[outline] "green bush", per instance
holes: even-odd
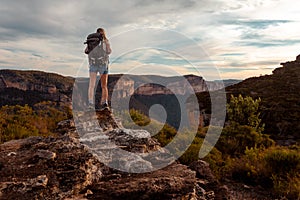
[[[15,139],[20,139],[25,138],[31,136],[43,136],[52,135],[56,127],[57,123],[65,119],[70,118],[71,112],[69,108],[62,108],[66,110],[60,110],[56,108],[56,104],[52,102],[41,102],[43,103],[36,104],[33,108],[27,105],[23,106],[18,105],[14,106],[5,106],[1,107],[0,112],[0,143]]]
[[[299,151],[291,148],[283,147],[277,147],[275,148],[271,148],[267,150],[264,159],[266,164],[266,168],[271,177],[273,184],[273,189],[276,195],[283,195],[291,199],[300,199],[300,156]]]
[[[244,125],[252,127],[259,133],[263,132],[264,128],[264,124],[261,123],[259,108],[259,103],[260,105],[261,99],[260,98],[256,100],[252,99],[252,97],[246,96],[248,97],[244,97],[241,95],[237,96],[239,97],[234,97],[232,94],[230,100],[227,106],[227,113],[229,121],[233,126],[238,125]]]
[[[277,175],[283,175],[283,176],[289,173],[295,173],[300,171],[300,156],[299,152],[295,150],[291,150],[287,148],[277,148],[274,150],[270,151],[265,155],[265,159],[267,164],[266,167],[273,173]]]
[[[223,154],[233,156],[242,156],[247,148],[258,147],[269,147],[274,145],[276,143],[271,139],[270,139],[268,135],[260,133],[255,130],[255,128],[245,125],[238,125],[234,126],[228,126],[224,128],[220,137],[216,145],[216,148],[222,152]]]
[[[132,118],[133,122],[136,122],[134,123],[140,126],[144,126],[148,125],[151,121],[149,118],[138,111],[133,109],[131,109],[130,112],[131,120]]]
[[[297,150],[285,147],[281,147],[259,148],[256,147],[252,148],[247,148],[244,155],[239,158],[228,158],[225,164],[227,170],[223,176],[230,176],[234,179],[241,181],[248,184],[259,185],[273,190],[273,194],[278,196],[284,196],[290,199],[296,199],[300,198],[300,156]]]
[[[187,165],[193,162],[193,161],[197,161],[199,158],[199,151],[203,143],[203,139],[201,138],[195,137],[195,138],[192,143],[189,147],[179,159],[179,161],[183,164],[187,164]]]
[[[262,133],[264,126],[261,122],[259,110],[259,104],[261,101],[260,99],[254,100],[250,97],[242,97],[242,94],[235,98],[232,94],[230,101],[227,105],[227,110],[228,122],[226,126],[222,131],[222,133],[216,145],[216,148],[221,151],[223,155],[236,156],[242,156],[247,148],[251,148],[256,147],[260,148],[273,146],[276,143],[270,139],[268,135]]]
[[[282,177],[277,175],[272,175],[271,180],[272,178],[273,185],[273,189],[274,193],[278,196],[284,196],[290,199],[300,199],[300,174],[299,172],[295,174],[287,174],[287,176],[286,177]]]
[[[153,137],[159,141],[159,142],[162,146],[166,146],[167,144],[171,142],[176,135],[177,134],[177,130],[174,128],[166,124],[167,125],[164,125],[162,129],[155,135]]]
[[[226,162],[226,158],[223,158],[222,154],[217,148],[213,148],[206,157],[203,158],[203,160],[209,163],[210,168],[214,174],[217,179],[221,179],[226,176],[223,176],[230,170],[227,168],[231,168],[231,166],[229,162]],[[224,164],[227,163],[227,165]]]
[[[5,128],[2,127],[2,129],[0,137],[0,143],[8,141],[14,139],[20,139],[25,138],[31,136],[35,136],[39,135],[38,133],[38,129],[37,129],[34,127],[26,127],[21,125],[17,123],[9,123],[11,124],[7,124]]]
[[[245,150],[245,154],[239,158],[233,158],[231,159],[235,161],[232,166],[232,167],[229,172],[229,173],[233,179],[238,180],[247,184],[251,184],[254,185],[258,184],[266,188],[271,188],[272,184],[268,171],[267,171],[265,166],[266,164],[264,160],[265,151],[265,147],[256,148],[258,147],[253,147]]]

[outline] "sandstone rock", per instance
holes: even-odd
[[[191,171],[185,166],[178,164],[174,164],[161,170],[155,171],[150,173],[142,174],[126,174],[122,175],[122,178],[114,179],[107,181],[103,181],[92,185],[90,189],[93,191],[93,195],[87,196],[93,199],[129,199],[192,199],[196,179],[195,176],[195,172]]]
[[[44,188],[46,187],[48,183],[48,179],[46,175],[41,175],[35,178],[36,179],[31,179],[30,184],[31,185],[33,186],[31,187],[40,187]]]
[[[88,150],[83,147],[79,142],[66,136],[58,138],[48,137],[50,138],[32,137],[21,140],[11,141],[0,145],[0,161],[3,165],[0,169],[0,188],[1,194],[0,199],[60,199],[72,195],[76,195],[93,182],[99,180],[102,176],[102,168],[106,168],[101,163],[90,154]],[[12,150],[17,154],[14,156],[6,156]]]
[[[40,149],[34,154],[34,158],[36,156],[40,158],[50,160],[54,160],[56,158],[56,154],[57,153],[46,150]]]
[[[165,164],[173,159],[167,151],[160,147],[159,143],[150,137],[149,133],[141,130],[129,130],[117,125],[111,114],[107,112],[97,112],[93,113],[83,113],[76,123],[70,120],[59,123],[57,130],[59,136],[46,138],[38,137],[31,137],[26,139],[10,141],[0,145],[0,199],[79,199],[172,199],[185,200],[212,199],[218,196],[217,192],[210,189],[206,191],[198,184],[199,180],[196,176],[196,172],[183,165],[174,162],[166,167],[156,170],[150,171],[155,167]],[[201,171],[203,183],[210,185],[209,181],[213,180],[213,176],[209,175],[206,163],[199,161],[194,167],[199,175]],[[106,161],[114,162],[123,167],[123,172],[101,163],[100,155],[94,153],[93,148],[99,148],[103,150]],[[117,147],[131,154],[127,157],[120,153],[118,159],[110,154]],[[98,121],[99,129],[91,128],[95,123],[84,123],[89,116]],[[110,146],[102,140],[109,140],[114,144]],[[78,130],[85,130],[85,134],[79,134]],[[7,155],[12,152],[16,153],[12,155]],[[147,156],[142,155],[153,152]],[[138,173],[148,171],[148,173]]]
[[[203,197],[203,194],[206,199],[218,199],[227,200],[231,199],[227,186],[221,185],[215,177],[212,172],[210,168],[208,163],[202,160],[199,160],[194,162],[189,165],[189,168],[195,171],[196,171],[196,175],[200,180],[197,181],[197,185],[201,188],[203,188],[206,193],[201,192],[201,193]]]
[[[198,160],[190,164],[189,166],[192,170],[196,171],[196,176],[201,179],[209,180],[211,182],[216,182],[216,179],[213,174],[210,168],[208,163],[202,160]]]

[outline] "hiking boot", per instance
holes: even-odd
[[[102,104],[101,103],[100,110],[109,109],[109,107],[107,103],[106,102]]]
[[[95,105],[93,103],[89,103],[88,106],[89,111],[90,110],[94,110],[95,109]]]

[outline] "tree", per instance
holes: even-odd
[[[268,137],[270,136],[262,133],[265,125],[261,123],[259,108],[259,104],[261,101],[261,99],[254,100],[250,97],[242,97],[242,94],[235,98],[232,94],[230,101],[227,105],[227,114],[229,122],[227,126],[223,130],[218,142],[217,141],[216,148],[219,150],[225,155],[238,156],[243,155],[246,148],[257,147],[271,147],[275,142]]]
[[[264,124],[261,123],[259,108],[259,103],[260,105],[261,100],[260,98],[255,100],[251,99],[253,98],[248,96],[244,98],[241,94],[237,97],[234,97],[232,94],[231,97],[230,101],[227,105],[227,112],[229,121],[231,125],[246,125],[254,128],[257,132],[262,133],[264,129]]]

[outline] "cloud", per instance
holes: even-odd
[[[265,66],[276,65],[279,63],[275,61],[258,61],[254,62],[256,61],[249,62],[245,61],[246,62],[240,62],[242,63],[237,62],[233,62],[229,65],[232,67],[226,67],[225,71],[226,70],[228,69],[231,70],[235,69],[238,70],[246,70],[250,68],[248,67],[252,68],[250,69],[257,68],[260,66]],[[248,66],[247,68],[244,67]]]
[[[225,18],[225,19],[220,20],[220,23],[230,25],[234,25],[245,28],[245,27],[255,29],[265,29],[271,26],[277,26],[281,24],[293,22],[294,21],[288,20],[275,20],[257,19],[241,19],[235,20],[231,19],[229,20]]]
[[[161,5],[158,7],[162,7],[167,6],[170,8],[171,7],[172,9],[177,8],[193,8],[197,3],[197,1],[193,0],[188,0],[184,1],[180,0],[138,0],[134,5],[138,7],[138,8],[142,7],[141,8],[152,6],[154,6]]]
[[[225,54],[220,54],[220,56],[227,56],[225,57],[229,56],[227,57],[238,56],[242,56],[246,54],[244,53],[223,53]]]
[[[231,8],[230,4],[219,1],[199,0],[201,1],[189,0],[185,1],[177,0],[160,0],[152,1],[146,0],[121,1],[117,0],[103,1],[72,1],[68,0],[62,1],[43,1],[33,0],[21,1],[1,0],[1,7],[0,18],[1,34],[2,38],[13,38],[33,36],[36,37],[54,37],[83,36],[90,32],[95,30],[99,26],[107,27],[112,30],[121,28],[127,25],[140,25],[144,23],[146,25],[154,25],[158,23],[162,26],[177,23],[173,21],[181,21],[175,17],[179,16],[192,12],[204,13],[221,10],[227,10]]]
[[[67,75],[88,75],[86,56],[83,52],[84,47],[83,42],[88,34],[94,31],[98,27],[104,27],[107,31],[113,50],[111,57],[112,63],[112,72],[118,73],[135,65],[154,64],[161,66],[170,66],[184,73],[194,73],[193,68],[183,60],[187,60],[202,70],[209,69],[215,65],[221,68],[226,75],[230,74],[235,76],[240,73],[245,75],[251,65],[255,66],[257,72],[268,66],[267,62],[276,63],[290,58],[300,48],[298,31],[295,27],[299,26],[300,16],[290,0],[285,1],[277,0],[246,0],[240,1],[226,0],[144,0],[122,1],[118,0],[102,1],[74,1],[68,0],[40,1],[34,0],[20,1],[2,0],[0,4],[0,60],[1,68],[18,67],[24,69],[50,70]],[[262,67],[257,67],[260,63]],[[234,69],[238,70],[233,73]]]
[[[300,43],[300,39],[296,39],[298,40],[272,40],[254,41],[245,41],[235,42],[235,45],[246,46],[252,46],[261,48],[278,47],[286,46],[299,45]]]

